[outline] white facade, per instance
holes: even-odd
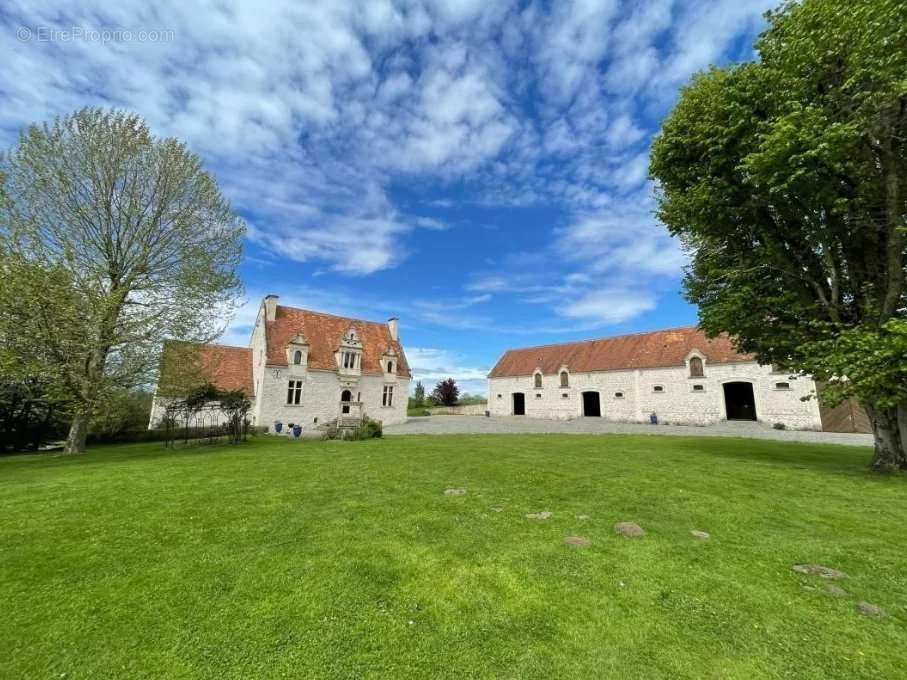
[[[703,377],[690,377],[689,358],[702,355],[692,353],[684,366],[572,373],[567,366],[567,387],[561,387],[561,373],[541,375],[541,388],[535,388],[536,374],[490,378],[488,385],[488,408],[493,416],[515,415],[514,395],[524,394],[525,417],[564,419],[585,416],[583,392],[597,393],[601,418],[624,422],[649,422],[651,414],[655,413],[659,423],[704,425],[728,419],[725,383],[746,383],[752,386],[756,420],[773,425],[779,422],[789,429],[822,430],[819,404],[815,398],[803,402],[802,398],[815,394],[815,382],[807,377],[792,377],[751,361],[715,364],[704,363]]]
[[[251,366],[252,407],[249,414],[252,425],[267,427],[273,433],[275,423],[281,423],[285,433],[291,425],[302,425],[304,432],[343,418],[355,419],[364,416],[388,425],[405,422],[411,378],[399,371],[399,357],[392,347],[364,347],[355,330],[356,325],[381,325],[349,319],[341,338],[306,338],[300,333],[290,338],[285,347],[277,348],[286,352],[286,362],[277,363],[274,359],[275,339],[271,338],[272,355],[269,362],[268,324],[275,321],[277,297],[268,295],[261,305],[249,345]],[[312,368],[309,355],[310,343],[316,341],[323,347],[329,344],[337,368],[325,368],[326,362]],[[167,400],[157,397],[153,402],[150,427],[156,427],[163,417]],[[394,344],[398,342],[396,319],[390,319],[386,331]],[[371,370],[363,369],[362,363],[364,351],[372,352],[376,360],[370,362]]]

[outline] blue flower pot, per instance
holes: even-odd
[[[282,422],[276,421],[275,421],[274,425],[274,429],[277,434],[278,432],[278,434],[282,432],[283,426]]]
[[[293,427],[293,434],[295,438],[299,438],[301,436],[302,428],[300,425],[297,425]]]

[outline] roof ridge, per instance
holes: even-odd
[[[386,327],[386,322],[368,320],[347,316],[298,307],[296,307],[285,305],[277,305],[278,309],[281,307],[285,309],[309,313],[360,323],[369,324]]]
[[[617,335],[562,342],[549,343],[524,347],[512,348],[505,350],[505,354],[510,352],[540,349],[586,343],[597,342],[605,340],[612,340],[666,332],[693,329],[699,329],[699,325],[685,325],[647,331],[639,331]]]
[[[247,346],[228,345],[226,344],[214,342],[201,342],[188,340],[174,339],[166,339],[163,343],[175,343],[193,345],[200,347],[217,347],[225,349],[234,349],[247,351],[251,351],[251,347]]]

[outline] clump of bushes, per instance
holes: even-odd
[[[772,425],[773,429],[778,430],[786,430],[787,428],[785,424],[781,422],[777,422]]]
[[[381,438],[383,434],[382,422],[365,417],[356,429],[340,428],[334,423],[325,431],[324,439],[337,440],[355,441],[376,438]]]

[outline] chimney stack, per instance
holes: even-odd
[[[395,341],[399,341],[399,336],[398,325],[399,319],[396,317],[391,317],[387,322],[391,337]]]
[[[264,303],[267,321],[274,321],[276,317],[276,311],[278,296],[276,295],[267,295],[264,299]]]

